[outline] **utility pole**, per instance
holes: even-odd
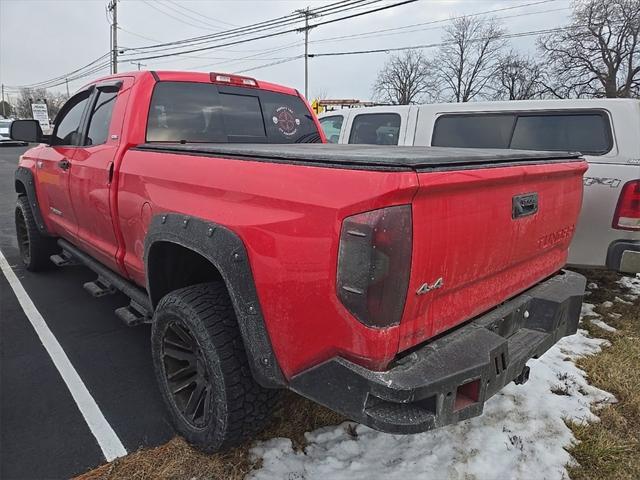
[[[1,87],[2,106],[2,116],[6,118],[6,110],[5,101],[4,88],[4,84],[2,84]]]
[[[117,73],[118,54],[117,41],[117,6],[118,0],[110,0],[107,8],[109,12],[111,12],[112,23],[111,24],[111,48],[112,54],[111,69],[111,73],[113,74]]]
[[[67,95],[67,99],[70,98],[69,88],[68,79],[69,78],[65,78],[66,90]]]
[[[305,21],[305,26],[297,30],[299,32],[304,32],[305,38],[304,69],[305,67],[305,98],[309,99],[308,98],[308,60],[309,56],[308,51],[308,42],[309,30],[315,27],[309,25],[309,18],[317,17],[317,14],[311,12],[308,6],[307,8],[303,9],[296,10],[296,14],[297,13],[304,17]]]
[[[143,66],[147,66],[146,64],[142,64],[142,63],[138,61],[139,62],[130,62],[131,64],[136,65],[137,65],[137,70],[140,71],[142,65]]]

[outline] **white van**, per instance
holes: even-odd
[[[581,100],[539,100],[418,105],[412,106],[386,106],[338,110],[321,114],[319,119],[328,140],[333,143],[340,143],[522,149],[572,151],[581,151],[590,166],[584,177],[585,192],[582,211],[568,259],[571,265],[602,267],[629,273],[640,273],[640,100],[626,99],[587,99]]]

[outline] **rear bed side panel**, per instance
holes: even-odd
[[[582,175],[586,168],[586,162],[558,163],[477,170],[419,173],[420,189],[413,202],[414,249],[410,284],[404,316],[400,328],[400,350],[404,350],[459,324],[523,291],[561,268],[566,262],[568,245],[572,237],[582,198]],[[538,212],[532,215],[512,219],[512,202],[514,196],[536,193],[538,197]],[[429,286],[426,292],[417,293],[423,284]]]
[[[281,369],[287,378],[303,369],[334,356],[340,355],[373,368],[381,368],[397,354],[399,327],[377,330],[366,327],[353,318],[336,296],[336,270],[339,235],[342,219],[350,215],[391,205],[410,204],[417,189],[416,172],[378,172],[316,167],[131,150],[125,154],[119,174],[119,218],[126,249],[125,262],[127,270],[138,283],[144,284],[143,250],[149,219],[164,212],[181,213],[225,226],[240,236],[246,247],[268,333]]]
[[[605,265],[609,246],[614,242],[620,240],[640,241],[640,231],[621,230],[612,228],[614,213],[623,187],[628,181],[640,179],[640,157],[637,164],[619,164],[590,162],[588,171],[584,174],[584,204],[577,226],[575,239],[570,248],[568,263],[573,265],[601,267]]]

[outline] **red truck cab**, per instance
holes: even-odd
[[[578,274],[562,271],[582,199],[582,176],[587,166],[578,154],[522,151],[327,145],[310,107],[297,91],[244,77],[216,73],[144,72],[107,77],[83,88],[61,109],[52,136],[44,137],[32,120],[13,123],[12,138],[46,142],[22,155],[16,175],[18,238],[26,267],[35,271],[52,261],[59,266],[80,261],[99,275],[84,287],[96,297],[122,290],[132,301],[115,312],[129,325],[152,322],[152,355],[161,392],[179,433],[203,448],[216,449],[235,444],[259,427],[269,411],[276,388],[289,388],[365,424],[390,432],[419,432],[480,414],[486,400],[509,382],[527,380],[526,360],[541,355],[561,337],[576,331],[585,280]]]

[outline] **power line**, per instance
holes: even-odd
[[[462,17],[462,15],[445,19],[401,26],[388,29],[381,29],[363,32],[356,34],[310,40],[309,43],[315,44],[320,43],[329,43],[341,40],[358,40],[366,36],[380,36],[401,34],[427,30],[435,28],[439,29],[444,27],[440,26],[428,28],[422,28],[406,31],[397,32],[396,30],[404,30],[422,26],[448,22]],[[519,8],[523,8],[548,3],[556,2],[559,0],[543,0],[534,2],[496,9],[473,13],[465,16],[472,17],[490,14]],[[246,59],[255,60],[277,60],[279,59],[259,58],[253,58],[261,55],[256,54],[245,57],[242,57],[228,61],[210,63],[188,67],[194,69],[239,62]],[[570,9],[570,6],[556,9],[531,12],[526,12],[514,15],[495,17],[499,19],[515,18]],[[290,44],[274,49],[262,50],[263,53],[271,53],[302,45],[304,45],[304,41]],[[212,57],[183,55],[189,58],[216,58]],[[229,51],[229,49],[220,49],[224,51]],[[394,32],[392,33],[383,33],[385,32]]]
[[[131,31],[119,25],[118,28],[120,30],[127,33],[128,34],[135,36],[148,41],[154,42],[158,42],[158,40],[147,37]]]
[[[86,65],[65,74],[46,80],[25,85],[7,88],[18,90],[21,88],[49,88],[57,85],[67,80],[72,80],[85,77],[95,72],[92,67],[97,67],[98,71],[109,63],[97,65],[101,60],[113,55],[113,47],[111,51],[104,54]],[[372,3],[365,0],[342,0],[318,8],[313,10],[326,13],[331,11],[331,9],[348,7],[352,9],[354,5],[365,3]],[[113,24],[112,10],[107,6],[105,9],[105,14],[109,23]],[[259,22],[254,25],[265,25],[270,23],[274,20]],[[296,14],[291,14],[282,18],[297,18]],[[134,59],[131,61],[141,61],[141,59]],[[185,40],[179,41],[170,43],[179,43]],[[125,30],[118,26],[117,29]],[[82,72],[82,75],[76,75]]]
[[[14,90],[21,88],[48,88],[59,85],[68,80],[73,81],[86,77],[104,68],[99,62],[113,53],[109,52],[99,57],[86,65],[66,74],[51,79],[20,87],[5,87]],[[376,30],[350,35],[317,39],[309,42],[314,44],[378,34],[402,30],[434,24],[448,22],[457,17],[414,24],[388,29]],[[376,2],[363,0],[355,1],[343,0],[310,11],[319,12],[325,16],[341,11],[353,10],[366,7]],[[255,54],[212,64],[202,65],[193,68],[200,68],[214,65],[234,63],[244,60],[267,60],[267,58],[255,58],[261,55],[288,49],[304,43],[296,42],[274,49],[260,50]],[[253,24],[273,29],[299,22],[299,15],[293,12],[292,14]],[[223,49],[224,46],[239,44],[288,33],[298,29],[293,29],[282,32],[272,32],[277,34],[268,35],[222,44],[218,44],[195,50],[196,52],[213,49],[219,49],[223,51],[235,51],[228,49]],[[558,0],[542,0],[539,1],[475,13],[466,16],[474,16],[485,15],[518,8],[523,8],[553,2]],[[166,45],[184,44],[195,41],[203,42],[212,40],[203,40],[213,36],[210,35],[160,44],[130,50],[142,50],[146,48],[156,48]],[[342,52],[334,52],[309,54],[310,57],[318,56],[359,54],[359,52],[366,53],[379,53],[393,51],[397,49],[379,49],[368,51]],[[212,35],[228,35],[235,32],[239,35],[242,30],[248,31],[252,25],[230,30]],[[356,15],[343,17],[324,22],[320,22],[309,27],[317,26],[369,13],[371,10]],[[177,52],[153,57],[187,56],[194,50]],[[135,55],[124,55],[127,59],[135,62],[149,59],[141,51],[139,58],[131,58]],[[281,59],[274,58],[276,64],[292,61],[300,57],[294,56]],[[424,46],[399,47],[400,51],[411,48],[429,48],[440,44],[432,44]],[[545,12],[528,12],[503,18],[510,18]],[[121,30],[151,41],[157,41],[118,27]],[[270,63],[249,68],[250,71],[272,65]],[[273,26],[274,21],[285,22]],[[112,22],[107,9],[107,19]],[[208,58],[194,55],[193,58]],[[385,8],[396,6],[391,4]],[[512,34],[505,37],[511,38]],[[411,2],[400,2],[402,4]]]
[[[189,8],[172,0],[166,0],[170,3],[174,4],[175,6],[192,13],[218,23],[233,27],[237,27],[239,26],[222,20],[218,19],[202,14],[202,13],[195,10]]]
[[[317,43],[328,42],[334,40],[342,40],[360,37],[371,36],[378,36],[386,32],[390,32],[424,26],[451,22],[458,19],[483,16],[504,11],[540,5],[540,4],[553,3],[560,0],[543,0],[534,2],[496,9],[464,15],[460,15],[442,19],[419,23],[411,24],[393,28],[373,30],[356,34],[338,36],[315,40],[309,43]],[[572,7],[564,7],[559,9],[533,12],[527,12],[515,15],[509,16],[498,17],[498,19],[505,18],[514,18],[536,14],[546,13],[570,9]],[[422,31],[427,29],[417,29],[406,33],[411,33],[415,31]]]
[[[185,50],[179,53],[193,53],[203,51],[260,40],[279,36],[299,30],[298,28],[287,29],[287,30],[253,37],[215,45],[211,46],[195,48],[196,49]],[[312,28],[366,15],[416,2],[418,0],[404,0],[393,4],[387,5],[373,9],[319,22],[308,27]],[[136,57],[128,59],[132,61],[157,59],[177,55],[173,52],[171,53],[161,53],[156,55]]]
[[[199,20],[195,20],[201,22],[200,25],[192,23],[193,18],[183,13],[169,5],[159,2],[152,3],[146,0],[142,0],[143,3],[155,10],[177,21],[186,25],[205,30],[210,30],[211,28],[220,29],[220,27],[211,25]],[[159,5],[171,11],[176,12],[180,15],[182,15],[190,21],[188,21],[164,10],[159,7]]]
[[[62,75],[46,80],[16,87],[12,87],[15,89],[24,88],[43,88],[42,85],[61,80],[68,78],[81,71],[96,64],[102,60],[109,57],[112,53],[107,52],[89,63],[77,69]]]
[[[257,66],[250,68],[237,71],[234,72],[235,74],[244,73],[252,71],[259,69],[268,67],[285,63],[293,61],[304,57],[304,55],[299,55],[291,57],[275,62],[273,62],[262,65]]]
[[[309,54],[310,57],[339,56],[354,55],[366,54],[385,53],[414,49],[432,48],[450,45],[455,42],[440,42],[430,44],[416,45],[401,47],[388,48],[384,49],[374,49],[354,51],[333,52],[329,52],[314,54]],[[502,35],[500,38],[515,38],[553,33],[560,31],[569,29],[574,27],[568,26],[570,27],[559,27],[534,31],[522,32]],[[470,41],[473,42],[477,42],[489,39],[485,37]]]
[[[192,46],[200,45],[224,38],[233,38],[263,31],[286,27],[299,22],[299,14],[295,13],[261,22],[204,36],[189,38],[171,42],[160,43],[160,44],[128,49],[134,51],[144,51],[144,53],[150,53],[154,50],[167,50]],[[344,0],[310,10],[316,14],[324,16],[358,8],[365,5],[379,2],[383,0]]]

